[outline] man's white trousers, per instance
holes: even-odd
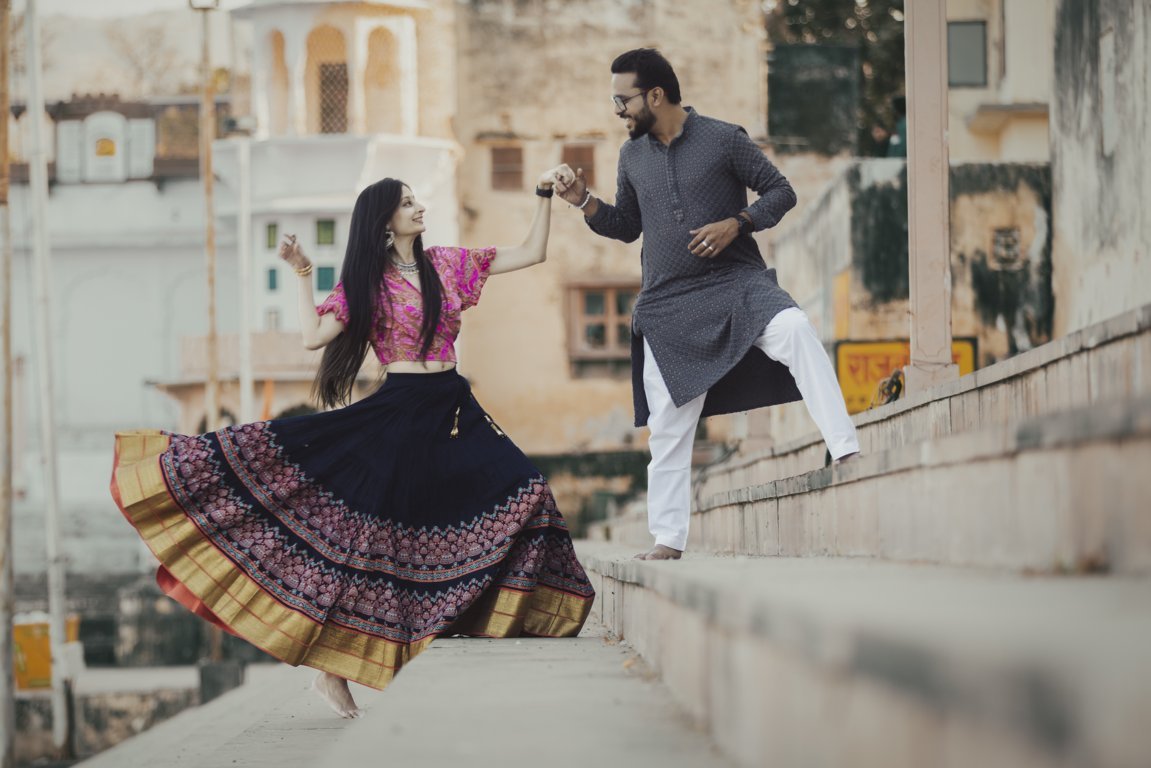
[[[706,393],[677,408],[672,401],[652,352],[645,339],[643,380],[649,411],[651,461],[648,467],[648,494],[649,528],[657,543],[681,551],[686,547],[691,509],[691,461],[694,438]],[[790,370],[810,414],[821,432],[834,459],[859,451],[855,427],[848,414],[832,365],[815,330],[805,313],[797,308],[788,308],[775,316],[755,343],[767,356],[784,364]]]

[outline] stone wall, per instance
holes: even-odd
[[[1056,13],[1054,98],[1051,119],[1055,238],[1053,283],[1056,299],[1055,334],[1062,335],[1151,301],[1151,215],[1147,206],[1151,196],[1151,175],[1148,171],[1147,149],[1151,142],[1151,7],[1139,0],[1061,0]]]
[[[846,169],[775,244],[774,257],[781,283],[811,316],[826,341],[907,338],[908,272],[906,168],[901,160],[876,159],[856,162]],[[1052,318],[1050,224],[1050,172],[1045,166],[1022,164],[965,164],[951,167],[951,233],[954,335],[978,337],[980,367],[1049,341]]]
[[[171,688],[167,689],[125,692],[104,692],[78,696],[74,699],[75,715],[74,744],[78,758],[90,757],[142,732],[190,707],[199,705],[199,694],[196,688]],[[24,696],[17,700],[16,719],[15,759],[19,765],[40,765],[52,759],[56,753],[52,737],[52,715],[50,698],[46,695]]]
[[[550,487],[561,504],[561,511],[567,520],[574,538],[583,538],[588,524],[608,517],[615,509],[640,496],[647,486],[646,467],[649,457],[645,451],[616,451],[610,452],[559,455],[555,456],[530,456],[532,461],[548,479]]]

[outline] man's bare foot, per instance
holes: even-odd
[[[644,553],[637,554],[634,559],[649,560],[676,560],[680,559],[682,555],[682,551],[663,545],[656,544],[651,549]]]
[[[860,453],[857,451],[845,455],[835,460],[833,464],[838,465],[858,459],[860,457]]]
[[[348,687],[348,681],[344,679],[326,672],[320,672],[312,683],[312,687],[332,708],[341,718],[352,719],[361,717],[363,711],[356,705]]]

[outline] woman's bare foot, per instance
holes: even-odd
[[[356,704],[350,692],[347,680],[326,672],[320,672],[312,683],[312,687],[332,708],[341,717],[347,719],[359,718],[363,712]]]
[[[676,560],[680,559],[683,552],[664,545],[655,544],[651,549],[644,553],[637,554],[634,559],[649,560]]]

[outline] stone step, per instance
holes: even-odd
[[[852,462],[762,484],[739,487],[696,499],[688,550],[749,555],[850,556],[1042,572],[1108,572],[1151,575],[1151,398],[1103,404],[986,430],[943,437],[868,454]],[[632,511],[601,526],[600,537],[642,549],[651,544],[645,513]]]
[[[1096,324],[977,371],[954,382],[937,386],[854,416],[863,453],[873,453],[951,435],[983,430],[992,426],[1007,427],[1024,419],[1032,419],[1107,402],[1151,396],[1151,304]],[[708,496],[733,488],[756,485],[805,473],[822,466],[826,449],[822,439],[804,412],[797,421],[808,434],[780,441],[778,434],[748,438],[753,444],[774,436],[777,443],[769,448],[746,450],[738,457],[701,472],[702,494]],[[774,425],[765,427],[769,433],[781,425],[771,422],[769,410],[752,413],[752,420]],[[800,404],[783,408],[804,409]]]
[[[366,712],[360,720],[341,720],[308,688],[315,671],[278,665],[251,666],[249,683],[205,705],[188,711],[79,765],[83,768],[154,768],[159,765],[198,768],[346,768],[350,766],[395,765],[580,768],[588,766],[659,765],[669,768],[732,768],[732,764],[676,704],[672,696],[631,649],[612,640],[600,626],[591,621],[581,637],[568,639],[438,639],[381,693],[352,685],[354,696]]]
[[[636,562],[629,548],[583,541],[578,550],[596,585],[598,616],[655,668],[678,701],[739,766],[1014,768],[1084,766],[1127,768],[1146,766],[1151,744],[1146,714],[1151,706],[1151,582],[1140,578],[1028,577],[990,571],[836,558],[745,558],[688,554],[679,562]]]
[[[366,716],[352,725],[316,768],[339,768],[376,764],[383,754],[388,765],[467,766],[471,768],[507,768],[511,766],[558,768],[588,768],[592,766],[660,766],[664,768],[734,768],[684,713],[631,649],[598,636],[564,640],[523,638],[519,640],[452,639],[436,642],[418,662],[422,668],[407,670],[375,701]]]

